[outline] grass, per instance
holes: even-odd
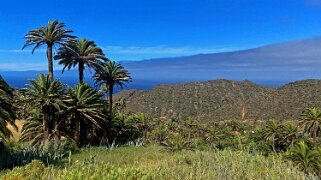
[[[150,146],[146,147],[142,146],[140,147],[123,147],[115,148],[111,150],[105,147],[97,147],[81,149],[80,153],[76,154],[71,157],[72,162],[83,162],[94,161],[106,163],[119,167],[125,167],[132,166],[144,168],[152,168],[162,166],[167,166],[167,163],[171,161],[172,156],[169,152],[162,148],[157,146]]]
[[[51,166],[45,167],[41,162],[35,161],[23,167],[16,168],[2,176],[0,179],[96,179],[305,179],[304,174],[296,169],[291,163],[285,161],[277,155],[268,157],[250,154],[242,151],[235,151],[227,150],[215,152],[189,151],[169,152],[162,148],[157,146],[150,146],[146,147],[123,147],[115,148],[111,150],[103,147],[83,148],[80,152],[69,157],[59,166]]]

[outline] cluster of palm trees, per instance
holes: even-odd
[[[299,140],[299,138],[301,134],[301,132],[298,126],[296,126],[292,123],[282,124],[274,120],[271,120],[267,122],[266,126],[263,130],[262,134],[263,136],[262,137],[265,142],[270,145],[273,151],[274,152],[287,150],[289,148],[293,147]]]
[[[103,52],[103,50],[96,45],[95,42],[84,38],[82,39],[76,39],[77,37],[70,34],[74,32],[65,28],[65,23],[60,23],[56,20],[48,21],[48,25],[30,31],[23,37],[27,40],[23,48],[23,49],[29,46],[33,46],[32,53],[37,49],[45,45],[47,48],[48,72],[50,82],[54,81],[53,59],[58,60],[60,65],[64,65],[63,72],[66,68],[69,70],[78,65],[79,77],[79,83],[84,83],[84,72],[85,68],[94,69],[95,73],[94,77],[97,83],[102,84],[109,88],[111,102],[112,100],[113,88],[116,85],[122,86],[124,82],[130,82],[131,77],[128,71],[124,69],[121,65],[109,60],[108,59]],[[53,57],[53,47],[58,48],[57,55]],[[112,103],[109,105],[112,106]]]
[[[118,86],[123,87],[123,84],[131,81],[130,73],[122,66],[113,61],[109,60],[104,54],[102,49],[97,46],[95,42],[84,38],[80,39],[73,35],[73,31],[66,28],[65,24],[55,21],[49,21],[47,25],[30,31],[25,36],[26,42],[23,49],[29,46],[33,46],[32,53],[39,48],[43,46],[47,47],[48,75],[40,74],[38,79],[30,80],[30,84],[26,86],[21,94],[20,100],[29,105],[25,114],[27,121],[23,128],[23,132],[22,139],[30,141],[34,144],[38,143],[44,140],[53,138],[58,139],[62,137],[74,139],[79,144],[83,144],[92,137],[97,136],[105,126],[106,122],[106,116],[111,115],[113,110],[113,100],[114,86]],[[54,73],[53,60],[59,61],[58,64],[63,66],[62,74],[66,68],[69,70],[78,66],[79,78],[79,84],[73,88],[67,87],[58,80],[55,80]],[[85,69],[94,70],[93,78],[96,84],[103,87],[109,95],[109,103],[106,103],[101,94],[85,83],[84,76]],[[1,110],[0,118],[6,119],[6,121],[0,121],[0,131],[7,134],[7,131],[1,129],[10,119],[14,119],[14,114],[10,111]],[[5,93],[10,97],[10,93],[0,89],[0,94]],[[56,55],[54,57],[54,49],[57,49]],[[11,101],[6,101],[9,106]],[[108,108],[105,108],[105,104],[108,104]],[[6,105],[0,106],[6,109]],[[14,108],[8,107],[11,111]]]
[[[287,151],[285,156],[290,159],[295,163],[298,168],[308,174],[313,173],[314,175],[321,176],[321,150],[320,146],[321,124],[321,110],[315,107],[306,109],[302,112],[301,117],[297,126],[292,123],[283,124],[273,120],[267,122],[266,126],[263,130],[262,135],[263,140],[272,147],[273,152],[283,151]]]
[[[58,140],[62,137],[74,140],[79,145],[89,143],[100,135],[99,133],[105,131],[108,118],[104,104],[105,104],[100,94],[91,87],[85,83],[80,83],[73,88],[69,87],[65,88],[66,86],[57,80],[50,82],[49,75],[40,74],[38,79],[32,79],[27,87],[23,89],[23,95],[19,100],[30,104],[25,113],[26,114],[26,122],[23,128],[23,132],[21,140],[30,142],[33,144],[37,144],[49,139]]]
[[[321,111],[315,107],[305,109],[302,113],[299,122],[299,124],[295,125],[292,123],[283,124],[273,120],[268,121],[265,128],[264,128],[262,133],[262,137],[265,141],[267,143],[271,145],[273,151],[276,152],[278,148],[280,150],[285,150],[290,147],[291,147],[298,142],[304,137],[310,139],[315,144],[319,138],[321,134]]]

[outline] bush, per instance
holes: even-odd
[[[42,179],[42,176],[45,169],[44,163],[38,160],[33,160],[33,161],[25,166],[21,167],[17,167],[15,168],[11,171],[8,174],[4,175],[3,179],[18,179],[16,180],[25,179]]]

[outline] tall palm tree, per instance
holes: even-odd
[[[0,77],[0,137],[3,138],[7,137],[12,135],[10,130],[7,128],[7,124],[9,123],[11,124],[16,128],[14,121],[16,116],[15,115],[13,104],[13,94],[11,89],[9,86],[1,76]]]
[[[26,43],[23,47],[23,49],[29,46],[34,46],[32,50],[32,53],[41,46],[46,45],[47,47],[48,70],[49,74],[49,79],[51,82],[54,80],[53,67],[53,49],[55,45],[62,46],[64,46],[66,41],[70,40],[75,38],[76,37],[69,34],[73,32],[74,31],[70,30],[64,29],[65,25],[64,23],[60,23],[56,20],[52,20],[54,21],[49,21],[47,26],[43,26],[39,28],[32,30],[31,30],[23,37],[26,39]]]
[[[118,64],[114,61],[106,61],[103,65],[96,69],[96,73],[94,74],[94,78],[96,82],[96,83],[100,85],[105,84],[108,89],[109,93],[109,112],[112,112],[113,104],[113,97],[114,87],[115,85],[121,87],[119,88],[123,88],[124,83],[127,83],[131,81],[131,77],[129,72],[127,70],[126,71],[122,65]]]
[[[71,119],[72,125],[74,128],[74,139],[78,144],[82,144],[87,135],[86,129],[89,129],[90,127],[97,128],[101,128],[105,120],[105,117],[103,113],[103,103],[100,95],[93,89],[85,83],[79,83],[75,88],[69,88],[68,93],[68,97],[65,101],[67,106],[66,115]]]
[[[55,133],[59,133],[58,126],[59,125],[58,120],[55,116],[60,110],[64,105],[62,99],[64,95],[64,85],[57,80],[51,81],[50,82],[49,75],[45,76],[44,74],[40,74],[37,79],[30,80],[30,84],[26,85],[25,92],[26,90],[26,99],[27,103],[32,103],[32,109],[38,109],[42,115],[42,119],[43,139],[48,139],[50,134],[54,134],[59,138],[59,134],[55,134]]]
[[[318,108],[314,107],[306,109],[303,113],[302,112],[300,123],[303,128],[304,128],[305,132],[310,134],[313,139],[315,140],[317,136],[321,133],[321,112]]]
[[[287,152],[286,156],[293,161],[296,166],[301,170],[307,174],[311,173],[318,174],[320,173],[321,167],[320,154],[317,150],[313,150],[308,147],[304,141],[301,141],[296,147]]]
[[[66,45],[59,48],[57,55],[55,56],[55,60],[59,60],[59,64],[65,65],[64,66],[63,71],[64,73],[65,68],[68,68],[68,70],[78,65],[79,75],[79,82],[83,84],[85,66],[89,67],[87,68],[92,68],[98,66],[100,63],[99,59],[100,60],[107,60],[101,48],[100,48],[96,46],[95,42],[87,39],[79,39],[81,40],[73,41],[68,41]]]

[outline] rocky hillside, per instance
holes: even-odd
[[[241,81],[241,82],[226,80],[214,80],[214,81],[191,83],[168,85],[160,85],[151,90],[141,91],[135,90],[125,91],[115,94],[116,98],[124,97],[127,101],[126,112],[143,112],[151,115],[155,117],[165,116],[169,118],[183,119],[190,116],[195,117],[201,120],[215,120],[238,119],[260,120],[275,119],[283,120],[298,119],[301,113],[305,108],[314,106],[321,107],[321,80],[307,80],[290,83],[279,88],[272,88],[260,86],[249,81]]]

